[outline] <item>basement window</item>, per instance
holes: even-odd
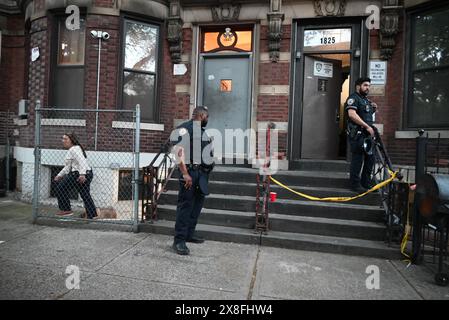
[[[132,200],[133,198],[133,191],[132,184],[133,170],[120,170],[119,173],[118,199],[120,201]],[[141,169],[139,172],[139,180],[142,180],[143,172]],[[139,199],[141,199],[141,193],[139,189]]]

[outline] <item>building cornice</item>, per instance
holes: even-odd
[[[17,4],[16,0],[0,0],[0,13],[9,14],[20,14],[21,12],[21,11]]]
[[[250,3],[267,4],[267,6],[270,2],[270,0],[181,0],[181,5],[184,7],[202,7],[219,6],[225,4],[252,4]]]
[[[21,12],[25,12],[27,7],[29,4],[29,3],[33,1],[34,0],[13,0],[16,2],[17,6],[21,11]]]

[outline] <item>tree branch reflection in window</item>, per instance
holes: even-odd
[[[156,68],[156,63],[158,35],[158,28],[144,24],[132,22],[126,22],[126,37],[125,60],[125,68],[129,69],[147,71],[155,72]]]

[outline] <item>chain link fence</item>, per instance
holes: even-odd
[[[12,138],[13,134],[14,122],[13,120],[15,115],[14,113],[9,111],[0,112],[0,197],[6,196],[6,192],[14,189],[15,176],[13,154],[12,155],[14,141]]]
[[[33,220],[42,217],[60,219],[88,220],[100,223],[113,223],[133,225],[136,232],[139,219],[138,206],[138,181],[139,169],[140,109],[137,105],[135,110],[102,110],[42,108],[38,101],[36,106],[35,147],[35,159],[34,168],[23,168],[24,173],[31,177],[33,173],[24,171],[34,169],[33,198]],[[73,143],[82,147],[71,147]],[[79,176],[85,172],[84,178]]]

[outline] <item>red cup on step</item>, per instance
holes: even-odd
[[[270,200],[271,202],[275,202],[277,197],[277,193],[275,192],[270,192]]]

